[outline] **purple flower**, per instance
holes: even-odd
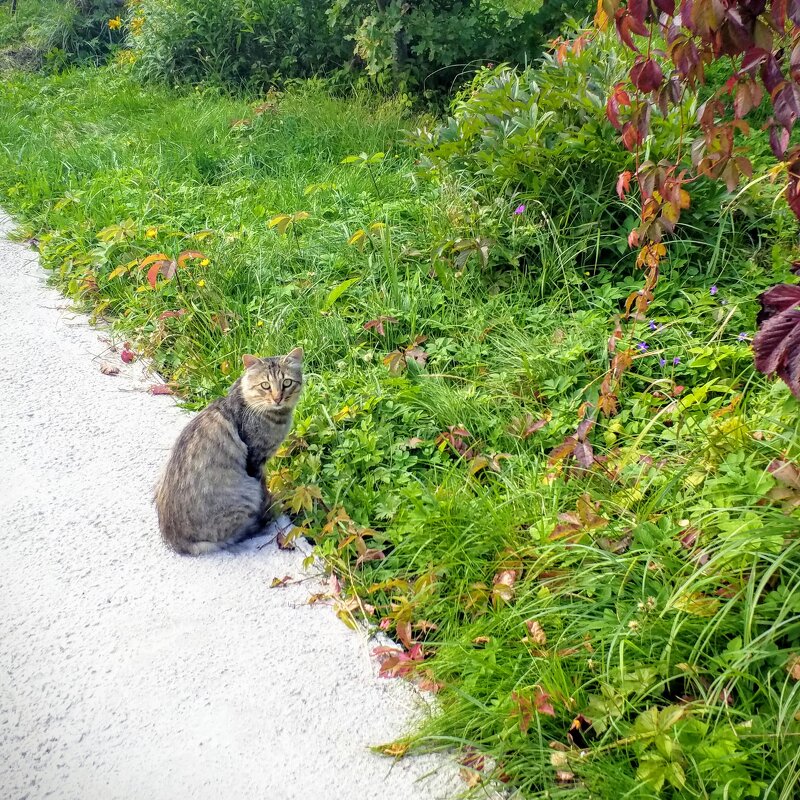
[[[657,325],[655,321],[654,320],[650,320],[649,325],[650,330],[654,331],[657,329]]]
[[[521,204],[514,210],[513,214],[516,215],[520,215],[524,213],[527,207],[523,204]]]
[[[715,296],[718,292],[718,288],[715,284],[710,287],[710,294],[711,296]]]
[[[676,366],[680,364],[682,362],[681,361],[680,357],[677,357],[677,356],[673,358],[673,365]]]
[[[648,350],[649,345],[645,342],[640,342],[636,345],[639,350],[643,352],[644,352]]]
[[[663,368],[666,364],[666,359],[662,358],[660,359],[659,360],[659,365]]]
[[[748,339],[749,338],[747,332],[740,332],[737,337],[738,341],[744,341]]]

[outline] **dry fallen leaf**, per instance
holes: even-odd
[[[482,780],[482,776],[478,771],[464,767],[461,767],[459,771],[460,776],[468,788],[473,788],[481,784]]]
[[[547,644],[547,637],[541,625],[537,620],[529,619],[525,623],[529,633],[528,640],[535,644],[543,646]]]
[[[796,654],[791,654],[787,661],[786,668],[790,676],[795,680],[800,681],[800,655]]]
[[[282,578],[274,577],[271,582],[270,587],[271,588],[283,587],[290,583],[292,579],[290,575],[286,575]]]
[[[101,373],[105,375],[113,376],[119,374],[120,370],[118,367],[107,362],[102,362],[100,368]]]
[[[405,755],[409,748],[409,744],[401,742],[397,742],[380,746],[376,748],[383,755],[394,757],[399,759]]]

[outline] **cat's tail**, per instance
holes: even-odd
[[[223,541],[218,542],[206,541],[195,541],[193,542],[182,542],[176,547],[173,546],[177,551],[183,554],[195,556],[218,552],[227,549],[230,543]]]

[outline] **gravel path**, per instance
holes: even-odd
[[[452,766],[427,756],[398,762],[372,754],[367,746],[393,740],[425,706],[408,685],[378,678],[367,640],[338,621],[329,607],[305,604],[309,594],[323,590],[313,579],[283,588],[268,588],[273,576],[302,576],[302,554],[279,552],[275,546],[195,559],[173,555],[160,542],[150,495],[160,467],[188,416],[167,397],[150,395],[140,365],[122,365],[97,332],[45,283],[34,253],[4,239],[12,223],[0,216],[0,451],[3,461],[0,502],[0,799],[61,798],[72,800],[290,800],[440,799],[462,790]],[[102,359],[123,367],[117,377],[100,374]]]

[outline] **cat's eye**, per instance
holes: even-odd
[[[269,382],[262,382],[260,385],[260,387],[264,390],[268,390],[270,389],[270,385]]]
[[[293,381],[292,380],[287,378],[288,379],[284,379],[283,384],[283,388],[288,388],[292,385]]]

